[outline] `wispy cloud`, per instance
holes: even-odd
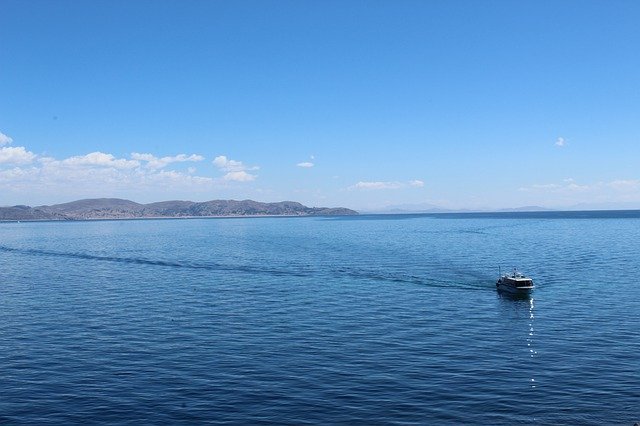
[[[310,155],[309,160],[297,163],[296,165],[297,167],[306,168],[310,168],[314,167],[315,164],[314,164],[313,160],[315,160],[315,156],[314,155]]]
[[[606,206],[615,206],[619,203],[628,203],[635,206],[640,205],[640,179],[617,179],[609,181],[600,181],[585,183],[577,181],[571,178],[567,178],[560,181],[531,185],[519,188],[520,192],[525,193],[528,200],[537,200],[532,202],[542,203],[541,205],[570,207],[575,205],[600,206],[597,208],[610,208]]]
[[[555,145],[559,147],[564,147],[567,143],[566,139],[562,137],[558,137],[556,140]]]
[[[519,188],[519,191],[525,191],[523,192],[534,190],[547,190],[556,189],[561,187],[561,185],[553,183],[549,183],[551,184],[534,184],[527,187],[523,187]]]
[[[398,182],[371,181],[360,181],[348,189],[352,189],[373,190],[390,189],[396,189],[401,188],[402,184]]]
[[[620,193],[625,192],[637,192],[640,196],[640,180],[636,179],[619,179],[607,182],[600,181],[590,184],[579,184],[573,178],[568,178],[559,183],[533,184],[529,186],[518,188],[522,192],[541,192],[562,193],[566,194],[571,193],[594,193],[609,190],[613,190]]]
[[[244,171],[235,171],[227,173],[222,178],[226,181],[247,182],[255,180],[257,176],[252,174],[250,174]]]
[[[257,170],[260,168],[257,166],[248,166],[244,165],[241,161],[232,160],[223,155],[221,155],[214,158],[213,163],[216,167],[224,171],[232,172],[235,171]]]
[[[215,157],[212,163],[216,167],[226,173],[222,179],[226,181],[247,182],[255,180],[257,175],[246,172],[249,171],[258,170],[259,166],[248,166],[239,161],[230,159],[223,155]]]
[[[13,139],[7,135],[1,132],[0,133],[0,146],[2,146],[10,144],[13,142]]]
[[[576,183],[573,179],[569,178],[563,180],[562,183],[556,183],[534,184],[526,187],[522,187],[517,190],[524,192],[550,192],[559,193],[580,192],[584,192],[594,188],[594,186],[598,186],[602,184],[588,185],[581,185]]]
[[[608,186],[616,190],[621,191],[636,191],[640,190],[640,180],[634,179],[628,180],[615,180],[608,183]]]
[[[350,190],[389,190],[405,188],[410,187],[424,187],[424,182],[420,180],[412,180],[405,183],[396,181],[360,181],[353,185],[348,188]]]
[[[194,154],[191,155],[181,154],[174,156],[157,157],[149,153],[135,153],[135,152],[131,154],[131,158],[134,160],[146,162],[145,166],[152,169],[161,169],[172,163],[183,162],[196,162],[203,161],[204,157],[200,155]]]

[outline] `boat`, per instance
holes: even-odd
[[[501,275],[496,284],[497,289],[508,292],[518,294],[525,294],[530,292],[535,287],[532,278],[526,276],[519,272],[514,268],[512,273]]]

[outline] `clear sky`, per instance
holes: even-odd
[[[557,208],[581,203],[601,207],[640,207],[640,1],[427,1],[326,1],[0,0],[0,205],[56,203],[91,197],[119,197],[141,202],[181,199],[200,201],[223,198],[269,201],[292,200],[315,206],[343,206],[363,210],[410,204],[430,204],[451,208],[496,208],[538,205]]]

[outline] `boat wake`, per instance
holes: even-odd
[[[430,287],[457,288],[471,290],[475,289],[484,290],[487,282],[482,274],[475,274],[465,271],[465,277],[461,271],[456,272],[449,269],[449,274],[441,277],[425,277],[394,270],[387,271],[379,269],[375,270],[355,265],[333,267],[329,265],[314,268],[298,264],[284,265],[280,267],[264,267],[241,264],[228,264],[217,262],[199,262],[152,259],[136,257],[109,256],[78,252],[17,248],[0,245],[0,252],[13,253],[18,253],[23,255],[66,258],[126,264],[152,266],[196,270],[235,272],[250,274],[262,274],[272,276],[309,278],[327,278],[340,279],[346,277],[363,280],[410,284]],[[472,283],[468,281],[470,276],[475,278]]]

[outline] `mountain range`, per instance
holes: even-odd
[[[85,199],[62,204],[32,207],[22,205],[6,207],[0,207],[0,220],[80,220],[105,219],[160,218],[198,217],[235,216],[317,216],[340,215],[357,215],[357,212],[346,208],[308,207],[297,202],[287,201],[271,203],[265,203],[249,200],[238,201],[234,200],[215,200],[203,202],[181,201],[166,201],[147,204],[141,204],[128,200],[112,198],[102,198],[98,199]]]
[[[482,212],[530,212],[553,211],[553,209],[537,206],[526,206],[514,208],[492,209],[454,209],[446,208],[431,204],[425,203],[418,204],[408,204],[392,205],[377,209],[365,211],[361,213],[378,214],[395,214],[444,213],[459,213]]]

